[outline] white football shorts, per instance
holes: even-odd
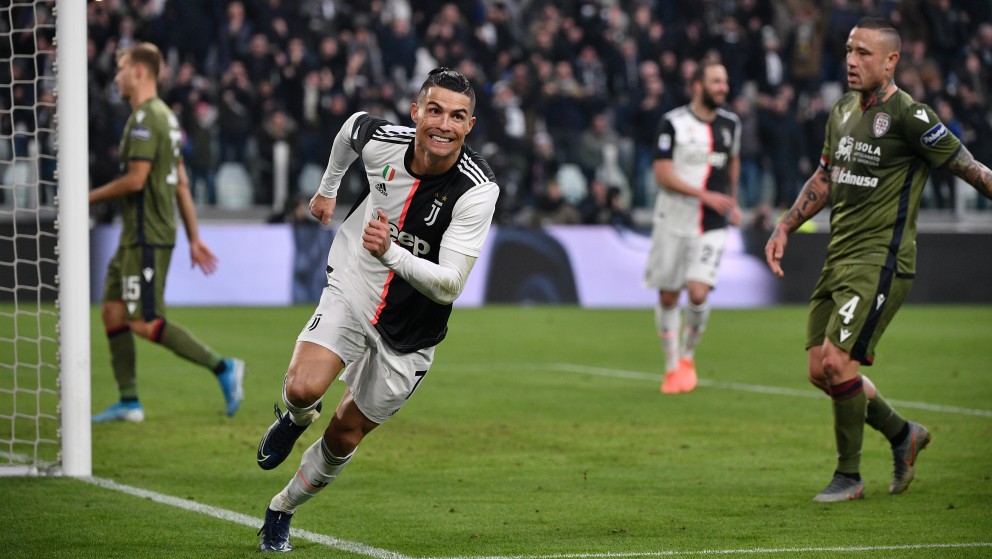
[[[696,236],[682,236],[666,231],[664,227],[655,226],[652,233],[652,244],[649,253],[645,277],[645,287],[668,291],[680,291],[687,281],[697,281],[713,287],[717,285],[717,276],[726,238],[726,228],[711,230]]]
[[[357,406],[368,419],[380,424],[395,414],[406,402],[423,379],[432,364],[435,346],[408,353],[397,352],[389,346],[371,324],[352,310],[339,290],[325,287],[318,305],[311,318],[298,336],[297,341],[306,341],[325,347],[340,356],[346,367],[340,378],[347,384]]]

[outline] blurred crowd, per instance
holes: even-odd
[[[483,0],[106,0],[88,3],[88,40],[91,185],[103,184],[117,173],[118,136],[130,112],[113,87],[115,51],[137,41],[153,41],[168,57],[159,92],[180,117],[186,135],[185,156],[199,204],[222,204],[215,179],[222,165],[235,164],[246,170],[254,205],[272,205],[276,145],[288,147],[290,199],[311,195],[327,160],[333,135],[351,112],[362,109],[407,124],[410,104],[426,73],[436,65],[458,69],[472,80],[478,96],[477,123],[467,142],[490,161],[502,188],[497,218],[498,223],[630,223],[631,209],[651,206],[657,188],[650,169],[656,126],[665,112],[689,101],[688,80],[699,60],[718,57],[728,69],[731,85],[729,107],[743,119],[741,202],[743,208],[787,208],[818,161],[828,109],[845,88],[844,49],[848,32],[862,15],[888,17],[900,31],[905,44],[895,82],[917,99],[931,104],[980,161],[992,161],[992,3],[959,0]],[[924,207],[954,207],[953,177],[936,170]],[[16,86],[0,90],[1,110],[21,102]],[[51,0],[22,10],[11,8],[11,20],[37,16]],[[347,198],[361,188],[360,178],[351,176],[341,194]],[[39,71],[20,68],[15,59],[14,74]]]

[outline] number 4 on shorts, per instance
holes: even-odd
[[[860,298],[859,296],[855,296],[838,310],[838,314],[844,318],[843,323],[848,325],[853,320],[856,307],[859,302]]]

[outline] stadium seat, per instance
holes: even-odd
[[[220,165],[216,177],[216,184],[217,206],[226,209],[244,209],[253,206],[253,194],[251,177],[243,165],[236,162],[225,162]]]

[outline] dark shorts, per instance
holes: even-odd
[[[829,338],[833,344],[847,352],[854,359],[865,365],[872,365],[875,347],[890,322],[904,301],[912,285],[912,277],[899,277],[893,270],[876,265],[854,264],[824,267],[810,299],[806,348],[822,345],[825,338]]]
[[[171,259],[172,248],[162,247],[137,246],[133,247],[119,247],[108,265],[103,296],[103,301],[124,301],[128,319],[142,319],[149,321],[165,316],[164,294],[166,277]]]

